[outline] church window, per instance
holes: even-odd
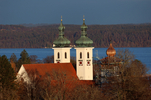
[[[67,58],[67,53],[65,51],[65,58]]]
[[[89,58],[89,52],[87,52],[87,58]]]
[[[82,52],[80,52],[80,60],[82,57]]]
[[[60,57],[60,53],[58,51],[58,60]]]

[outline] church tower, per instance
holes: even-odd
[[[64,36],[64,31],[65,27],[62,23],[62,17],[61,19],[61,23],[59,27],[58,26],[59,32],[59,37],[53,42],[54,46],[53,45],[54,53],[54,63],[70,63],[70,49],[71,49],[70,45],[70,41],[66,38]]]
[[[93,57],[92,59],[93,55],[93,48],[95,48],[91,46],[93,43],[93,41],[87,37],[87,28],[88,28],[85,23],[85,19],[83,17],[83,25],[81,27],[81,36],[76,42],[76,49],[75,47],[76,51],[76,69],[77,75],[80,80],[93,80],[93,61],[92,63]]]

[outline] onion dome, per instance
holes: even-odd
[[[85,23],[85,19],[83,17],[83,25],[81,27],[81,36],[76,42],[76,46],[79,47],[91,47],[91,46],[93,43],[93,41],[87,37],[87,32],[86,32],[88,27],[87,27]]]
[[[110,45],[106,52],[107,55],[110,56],[115,56],[116,52],[112,45],[112,43],[110,43]]]
[[[62,23],[62,19],[61,18],[61,23],[59,27],[58,26],[59,32],[59,37],[52,43],[55,44],[55,47],[69,47],[70,43],[70,41],[66,38],[64,36],[64,31],[65,27]]]

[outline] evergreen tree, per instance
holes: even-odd
[[[28,54],[25,49],[21,52],[20,57],[17,63],[17,66],[16,66],[18,69],[19,70],[22,64],[30,64],[31,63],[30,58]]]
[[[14,80],[16,79],[16,76],[14,71],[13,68],[12,68],[10,63],[5,55],[1,56],[3,57],[0,56],[0,92],[1,96],[0,99],[1,99],[5,100],[8,96],[8,93],[10,97],[11,94],[9,93],[13,90],[15,90],[15,84]]]
[[[20,57],[21,55],[20,60],[21,60],[23,64],[29,64],[30,63],[30,59],[28,54],[25,49],[21,52]]]
[[[17,62],[17,58],[15,54],[13,53],[10,58],[10,61],[13,61],[15,64]]]

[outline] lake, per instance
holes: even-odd
[[[1,55],[6,55],[8,59],[9,57],[10,59],[10,57],[12,54],[13,53],[17,56],[18,60],[20,57],[20,53],[25,49],[29,55],[29,56],[32,55],[37,55],[38,57],[38,59],[42,60],[42,59],[47,57],[48,56],[52,56],[54,52],[53,49],[49,48],[44,49],[46,48],[13,48],[11,49],[0,49],[0,55],[3,56]],[[151,47],[135,47],[137,48],[131,47],[133,48],[115,48],[116,52],[119,49],[127,49],[132,52],[135,56],[135,58],[139,60],[145,64],[146,64],[146,66],[150,68],[149,73],[151,73]],[[98,55],[100,59],[105,57],[107,56],[106,53],[107,48],[94,48],[93,53],[93,57],[96,57]],[[76,55],[76,53],[75,55],[76,51],[75,49],[71,49],[71,53],[70,54],[75,57]]]

